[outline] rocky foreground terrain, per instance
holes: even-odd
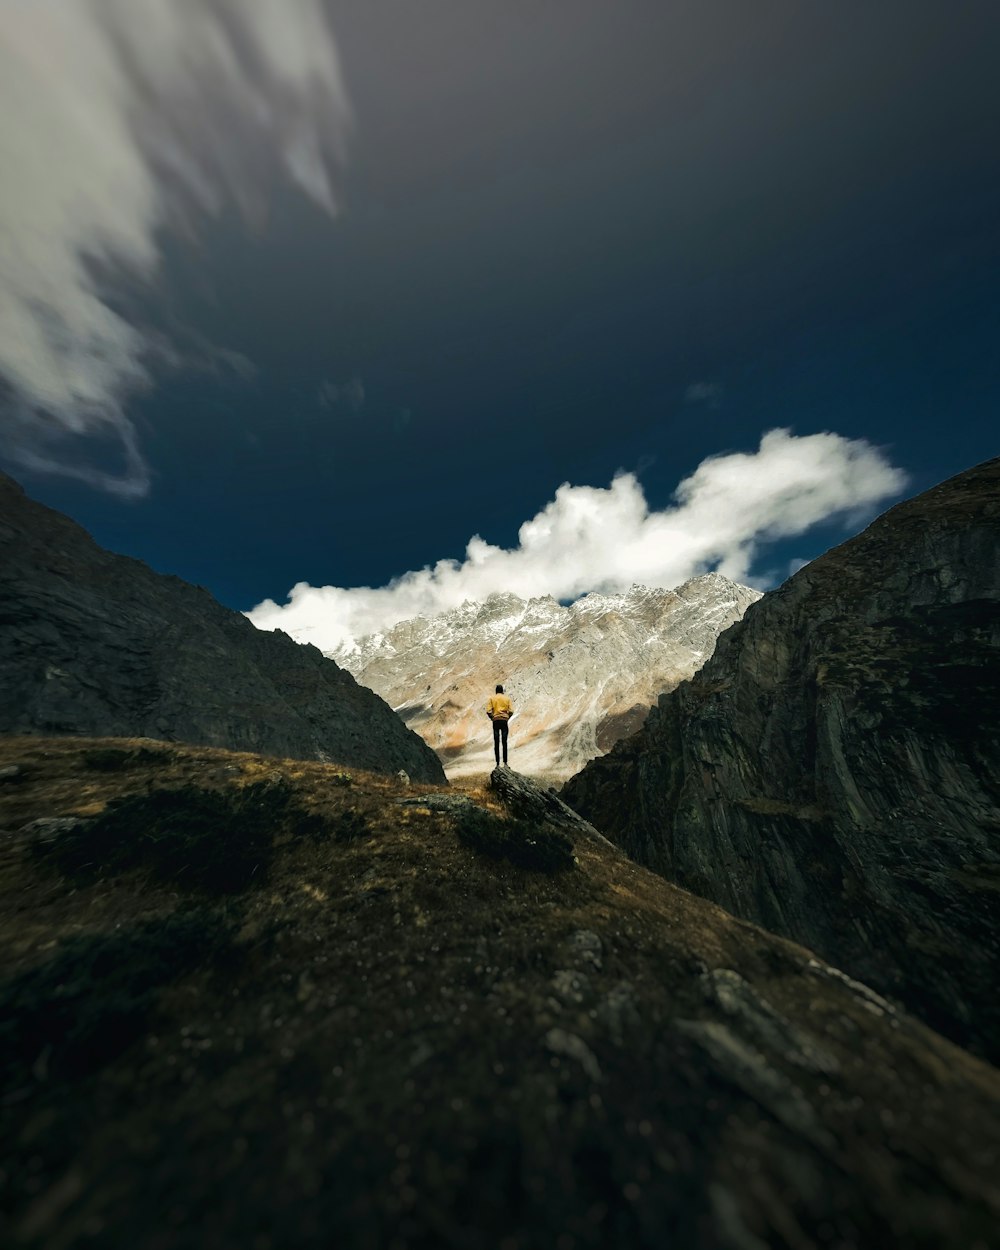
[[[281,632],[258,632],[242,614],[224,608],[203,589],[157,573],[139,561],[106,552],[68,518],[29,499],[15,481],[0,472],[0,732],[137,735],[303,758],[326,759],[387,772],[403,768],[414,778],[437,782],[444,777],[438,758],[380,700],[313,647],[298,645]]]
[[[524,779],[498,773],[493,791],[398,786],[390,779],[334,765],[140,741],[8,737],[0,740],[0,1142],[0,1241],[24,1247],[418,1247],[422,1250],[572,1250],[676,1246],[691,1250],[855,1250],[864,1247],[988,1250],[1000,1244],[1000,1074],[802,948],[740,920],[637,865]]]
[[[889,511],[857,537],[824,555],[748,610],[693,680],[661,698],[642,730],[587,767],[564,788],[563,797],[640,862],[741,917],[813,948],[820,956],[903,1003],[935,1028],[995,1061],[1000,1059],[1000,668],[1000,460],[993,460]]]
[[[717,638],[761,595],[713,572],[690,580],[674,590],[637,586],[619,595],[589,594],[566,608],[550,597],[525,600],[511,594],[496,594],[439,616],[403,621],[385,634],[369,635],[330,654],[384,699],[436,750],[451,778],[487,774],[493,766],[492,734],[483,706],[499,682],[514,699],[516,714],[511,724],[511,759],[521,771],[559,783],[640,726],[659,694],[691,676],[712,653]]]

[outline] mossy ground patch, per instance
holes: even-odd
[[[0,794],[0,828],[15,831],[31,819],[102,812],[111,802],[189,786],[236,801],[245,789],[284,778],[299,810],[323,822],[317,837],[277,814],[270,871],[234,895],[190,890],[148,869],[65,876],[13,836],[0,840],[0,1001],[11,1005],[25,1041],[9,1058],[0,1132],[8,1148],[0,1188],[0,1232],[27,1245],[142,1245],[152,1239],[213,1246],[378,1245],[460,1250],[485,1246],[589,1248],[720,1244],[708,1191],[721,1187],[759,1241],[778,1244],[776,1227],[826,1228],[847,1244],[900,1244],[918,1227],[927,1245],[967,1247],[994,1225],[988,1195],[995,1171],[986,1161],[1000,1095],[996,1075],[917,1027],[916,1041],[834,982],[807,976],[808,954],[671,887],[609,848],[581,839],[573,871],[544,872],[473,850],[459,839],[454,814],[399,805],[395,780],[356,772],[349,787],[330,782],[337,767],[175,747],[163,763],[93,771],[79,753],[107,743],[0,740],[0,763],[23,763],[29,781]],[[818,1155],[676,1024],[707,1019],[734,1029],[703,996],[704,970],[733,967],[782,1014],[820,1032],[843,1069],[836,1080],[772,1059],[771,1081],[793,1082],[838,1144],[835,1158]],[[357,817],[363,836],[337,837],[338,822]]]

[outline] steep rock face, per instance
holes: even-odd
[[[939,1030],[993,1059],[1000,1057],[997,918],[1000,884],[1000,460],[991,461],[889,511],[859,536],[812,563],[748,611],[743,621],[721,637],[714,656],[691,682],[663,697],[641,731],[568,782],[562,797],[640,862],[739,915],[809,946],[846,971],[900,1000]]]
[[[453,777],[488,772],[493,766],[492,736],[483,705],[499,681],[515,701],[516,714],[510,729],[512,757],[521,771],[560,781],[640,725],[659,694],[691,676],[712,652],[718,634],[739,618],[759,593],[710,573],[670,590],[636,586],[622,595],[589,594],[566,608],[550,597],[527,600],[500,593],[439,616],[404,621],[386,634],[367,636],[332,653],[333,657],[389,702],[435,748]]]
[[[443,780],[439,760],[380,699],[314,648],[297,644],[283,634],[258,632],[242,614],[223,608],[203,589],[154,572],[141,562],[104,551],[73,521],[28,499],[14,480],[0,474],[0,732],[144,736],[303,758],[320,758],[387,772],[403,768],[416,780]]]

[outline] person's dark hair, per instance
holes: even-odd
[[[495,689],[495,693],[499,694],[504,692],[502,684],[498,684]]]

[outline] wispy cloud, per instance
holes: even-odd
[[[755,453],[733,453],[707,459],[675,489],[673,505],[658,512],[649,508],[640,484],[633,474],[618,475],[607,489],[562,484],[546,507],[520,527],[517,546],[508,550],[489,544],[477,535],[468,540],[464,561],[444,560],[378,588],[295,585],[283,606],[267,599],[247,614],[262,629],[278,628],[329,651],[348,639],[383,630],[415,615],[433,615],[496,591],[571,599],[591,590],[610,592],[627,589],[633,583],[670,587],[712,568],[735,580],[745,580],[763,544],[802,533],[818,523],[840,518],[858,523],[882,502],[899,493],[907,483],[904,473],[890,464],[881,450],[862,440],[849,440],[830,432],[800,437],[778,428],[764,435]]]
[[[353,413],[359,413],[364,406],[366,395],[363,379],[355,376],[346,382],[338,384],[326,379],[319,387],[318,398],[321,407],[330,408],[339,406]]]
[[[685,402],[691,404],[702,404],[712,409],[718,409],[721,405],[724,394],[724,387],[721,383],[714,381],[700,381],[690,384],[686,389],[684,395]]]
[[[157,282],[164,232],[195,235],[203,221],[232,206],[250,225],[262,220],[268,188],[279,175],[332,214],[336,210],[332,179],[343,157],[350,116],[334,43],[320,0],[202,0],[190,4],[167,0],[35,0],[4,4],[0,32],[0,147],[4,187],[0,207],[0,427],[5,456],[20,466],[70,475],[124,495],[142,495],[149,485],[147,468],[127,409],[129,398],[151,384],[151,359],[176,363],[186,348],[125,316],[116,297],[116,275],[147,290]],[[78,457],[82,449],[115,441],[124,465],[117,474],[86,466]]]

